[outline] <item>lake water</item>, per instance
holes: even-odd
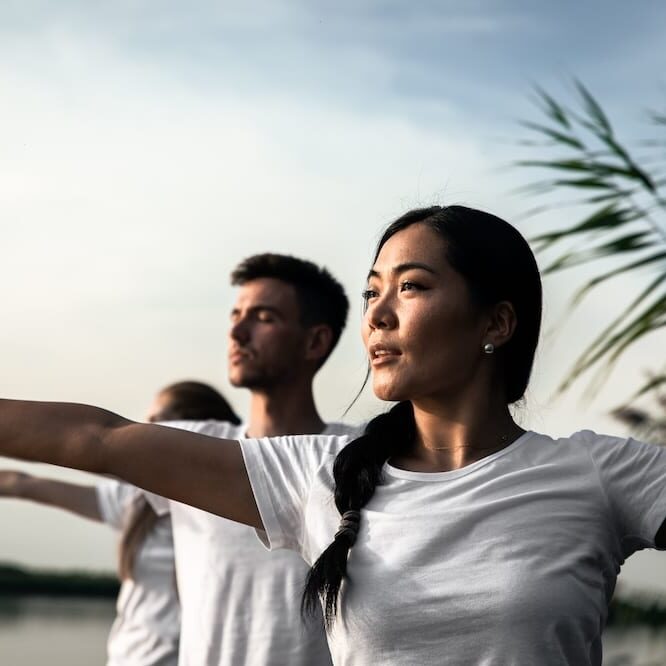
[[[114,617],[114,600],[60,599],[33,597],[0,597],[0,666],[104,666],[107,636]],[[646,629],[614,630],[606,633],[604,666],[664,666],[666,662],[666,629],[657,632]]]
[[[633,628],[624,630],[615,629],[606,633],[604,643],[604,666],[666,666],[666,628],[659,631],[640,628]]]
[[[0,597],[0,666],[103,666],[106,661],[106,640],[115,615],[115,601],[111,599],[98,600],[60,599],[33,597]]]

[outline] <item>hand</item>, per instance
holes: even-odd
[[[29,477],[29,475],[18,471],[8,470],[0,470],[0,497],[16,497],[20,495],[20,490],[21,486]]]

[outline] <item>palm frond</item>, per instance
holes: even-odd
[[[604,358],[606,368],[610,370],[623,352],[640,338],[666,325],[666,293],[662,294],[654,301],[637,314],[630,318],[631,314],[649,298],[657,286],[666,280],[666,274],[660,276],[647,287],[634,301],[629,308],[614,320],[610,325],[606,327],[578,358],[568,376],[560,386],[560,390],[565,390],[579,377]]]
[[[616,202],[612,202],[595,211],[578,223],[560,230],[545,232],[529,239],[537,245],[537,251],[541,251],[553,245],[559,241],[591,232],[608,231],[614,231],[631,223],[641,219],[641,214],[637,211],[630,208],[622,208]]]
[[[585,110],[592,121],[593,126],[599,129],[609,136],[612,136],[613,130],[607,117],[600,105],[587,89],[577,78],[574,83],[579,93],[583,100]]]
[[[604,381],[617,360],[631,347],[650,333],[666,326],[666,191],[666,182],[660,164],[641,155],[640,161],[618,136],[607,113],[583,82],[574,80],[576,103],[571,107],[561,103],[543,89],[534,87],[535,99],[542,117],[538,120],[526,120],[521,124],[532,136],[543,141],[536,159],[520,159],[515,166],[546,176],[527,184],[523,191],[534,196],[563,192],[572,205],[586,207],[584,214],[562,228],[551,228],[540,231],[531,238],[537,253],[561,251],[545,265],[544,275],[596,262],[617,259],[617,266],[609,269],[608,264],[576,291],[570,303],[575,307],[586,296],[615,276],[638,276],[640,270],[646,273],[644,286],[638,281],[635,295],[627,308],[599,333],[577,358],[559,389],[564,390],[584,374],[596,367],[598,380]],[[652,127],[666,126],[666,113],[652,113]],[[658,137],[650,142],[642,142],[643,150],[660,148],[664,142]],[[534,215],[554,208],[553,203],[534,207]],[[557,154],[550,158],[543,155],[548,146]]]
[[[628,404],[619,406],[611,412],[614,417],[628,426],[635,435],[647,440],[651,440],[666,445],[666,394],[663,390],[666,385],[666,373],[662,371],[648,377],[648,379],[632,397]],[[639,408],[631,404],[647,394],[651,394],[656,411],[652,405],[648,408]]]
[[[543,274],[547,274],[576,266],[608,256],[634,252],[650,247],[653,243],[650,232],[636,232],[619,237],[587,249],[567,252],[543,269]]]
[[[537,98],[537,102],[546,115],[563,127],[568,128],[571,126],[565,109],[552,97],[544,90],[538,86],[534,86],[534,90]]]
[[[640,387],[638,391],[633,395],[632,399],[637,399],[648,393],[656,391],[663,387],[666,387],[666,374],[660,374],[652,377]]]
[[[596,287],[607,280],[628,272],[636,271],[637,269],[649,266],[654,263],[658,264],[666,262],[666,251],[661,251],[656,254],[638,260],[606,272],[591,279],[577,291],[572,299],[572,305],[577,306],[589,292]]]
[[[521,121],[522,125],[530,129],[538,132],[544,136],[549,137],[554,143],[561,143],[570,146],[570,147],[582,149],[583,145],[576,137],[546,126],[528,121]]]

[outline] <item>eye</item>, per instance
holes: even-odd
[[[264,323],[270,323],[274,321],[274,316],[270,311],[264,310],[259,310],[256,315],[257,320]]]
[[[400,283],[400,292],[407,291],[419,291],[424,289],[420,284],[412,281],[406,280]]]
[[[361,295],[364,302],[367,303],[370,299],[375,298],[379,295],[377,291],[370,288],[366,288],[368,289],[363,290]]]

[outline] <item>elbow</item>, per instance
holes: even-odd
[[[118,476],[121,471],[121,467],[124,432],[129,426],[130,422],[114,414],[109,414],[104,419],[97,423],[84,427],[80,433],[80,439],[76,446],[77,452],[81,456],[79,468],[90,473],[101,475]]]

